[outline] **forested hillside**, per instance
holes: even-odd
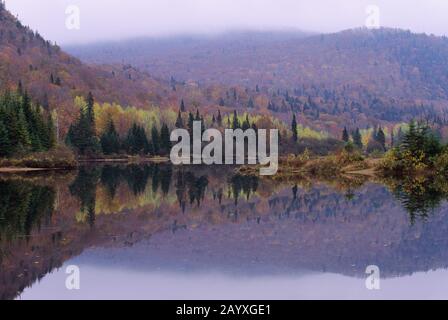
[[[168,100],[169,96],[165,89],[170,87],[131,66],[106,66],[100,67],[87,65],[61,50],[59,46],[44,39],[36,32],[25,26],[5,9],[2,3],[0,9],[0,81],[2,90],[8,89],[15,90],[19,81],[26,88],[33,100],[46,108],[57,109],[61,130],[64,134],[79,112],[74,104],[74,97],[79,96],[86,96],[89,91],[93,92],[98,101],[108,101],[141,107],[156,104],[160,104],[162,100]]]
[[[123,61],[130,63],[159,77],[191,86],[197,85],[206,87],[207,96],[211,96],[219,105],[268,111],[280,118],[290,120],[293,112],[302,114],[305,122],[318,128],[326,128],[331,131],[331,124],[366,127],[381,123],[407,121],[411,118],[424,118],[442,125],[446,125],[448,90],[448,40],[444,38],[392,29],[369,30],[358,29],[327,35],[315,35],[283,33],[233,33],[214,37],[180,38],[159,40],[149,39],[138,39],[122,42],[88,46],[68,47],[69,51],[87,61],[99,63],[116,63]]]
[[[34,103],[53,113],[62,139],[79,116],[81,97],[86,97],[90,91],[95,96],[99,136],[105,131],[112,112],[120,134],[125,135],[136,122],[145,128],[148,136],[155,125],[159,131],[163,123],[173,129],[179,109],[184,110],[183,121],[187,122],[188,112],[195,114],[199,110],[208,126],[221,112],[223,119],[230,119],[236,110],[244,122],[246,111],[262,125],[283,122],[282,127],[289,128],[294,115],[304,136],[316,138],[334,137],[340,139],[343,127],[351,131],[358,128],[367,132],[382,126],[390,131],[413,118],[429,120],[438,130],[442,136],[446,136],[448,89],[448,39],[416,34],[398,30],[355,30],[327,35],[314,35],[290,32],[252,33],[234,33],[208,38],[149,40],[141,39],[120,43],[71,48],[67,49],[83,59],[86,63],[65,52],[58,46],[46,40],[16,19],[1,5],[0,10],[0,73],[1,89],[15,90],[20,81]]]

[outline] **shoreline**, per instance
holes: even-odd
[[[36,167],[16,166],[18,167],[10,166],[0,167],[0,174],[6,174],[34,172],[54,171],[71,170],[76,170],[80,165],[85,164],[136,164],[149,163],[153,163],[160,164],[169,162],[169,158],[161,157],[155,157],[151,158],[140,158],[136,159],[128,158],[108,158],[86,159],[77,159],[77,166],[73,167],[62,167],[58,168],[52,167]]]

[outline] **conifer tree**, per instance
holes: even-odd
[[[193,133],[193,124],[195,120],[193,115],[190,111],[189,113],[188,120],[188,129],[190,133],[191,136]]]
[[[376,135],[376,140],[382,147],[384,151],[386,148],[386,137],[384,132],[382,128],[380,127]]]
[[[160,136],[158,131],[156,127],[154,126],[151,131],[151,148],[154,155],[160,155]]]
[[[236,110],[234,110],[234,114],[233,118],[232,129],[234,129],[235,130],[240,128],[241,127],[240,122],[238,118],[238,115]]]
[[[342,136],[342,140],[347,143],[348,143],[350,138],[349,135],[348,131],[346,127],[345,126],[343,132]]]
[[[220,110],[218,110],[218,114],[217,121],[219,127],[222,127],[222,116]]]
[[[8,132],[6,127],[1,119],[0,120],[0,156],[2,157],[9,156],[11,152],[11,144],[10,144]]]
[[[119,152],[120,148],[120,139],[119,135],[116,130],[115,126],[112,120],[113,119],[110,119],[106,129],[102,136],[101,135],[100,141],[103,153],[107,155],[120,153]]]
[[[364,148],[363,147],[362,138],[359,127],[353,132],[352,136],[354,145],[360,149]]]
[[[160,153],[161,155],[165,155],[169,154],[171,149],[170,132],[168,127],[164,122],[162,125],[160,136]]]
[[[185,104],[183,99],[182,98],[180,106],[180,110],[181,112],[185,112],[186,110]]]
[[[80,109],[80,114],[78,119],[75,123],[71,125],[66,140],[67,143],[76,149],[78,153],[85,155],[87,152],[91,153],[95,153],[99,151],[100,145],[99,141],[96,135],[95,122],[94,107],[94,103],[93,96],[90,92],[88,96],[87,106]]]
[[[183,117],[182,119],[182,114],[181,109],[178,114],[178,115],[175,126],[180,129],[184,128]]]
[[[296,142],[298,141],[298,126],[296,116],[294,113],[292,123],[291,129],[292,127],[293,141]]]
[[[249,115],[247,113],[246,116],[245,121],[244,121],[242,126],[242,130],[245,131],[249,129],[250,129],[251,126],[250,125]]]

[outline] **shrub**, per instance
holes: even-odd
[[[445,176],[448,176],[448,152],[446,151],[444,152],[436,158],[435,163],[435,167],[438,173]]]

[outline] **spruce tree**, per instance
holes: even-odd
[[[191,136],[193,133],[193,124],[195,120],[193,115],[190,111],[188,118],[188,129],[190,133]]]
[[[110,119],[106,129],[102,136],[101,135],[100,141],[103,153],[107,155],[115,154],[119,153],[120,145],[120,139],[119,135],[116,130],[115,126],[112,120],[113,119]]]
[[[296,116],[294,113],[292,123],[291,129],[292,127],[293,141],[296,142],[298,141],[298,126]]]
[[[249,129],[250,129],[250,125],[249,116],[247,113],[246,116],[245,121],[244,121],[242,126],[242,130],[245,131]]]
[[[218,110],[218,114],[217,121],[219,127],[222,127],[222,116],[220,110]]]
[[[361,149],[363,148],[362,138],[359,127],[352,133],[353,142],[357,148]]]
[[[87,117],[91,124],[91,128],[93,131],[94,132],[96,131],[95,124],[94,105],[94,98],[92,93],[90,92],[89,91],[87,98]]]
[[[185,112],[186,110],[185,104],[183,99],[182,98],[180,106],[180,110],[181,112]]]
[[[162,155],[168,155],[171,149],[170,132],[168,127],[164,122],[161,129],[160,138],[160,154]]]
[[[10,155],[12,151],[7,129],[2,120],[0,118],[0,155],[1,157],[5,157]],[[1,112],[0,114],[1,116]]]
[[[184,128],[183,117],[182,119],[182,114],[181,109],[178,114],[178,115],[175,126],[180,129]]]
[[[345,126],[343,132],[342,136],[342,140],[347,143],[348,143],[350,138],[349,135],[348,131],[346,127]]]
[[[28,151],[31,146],[31,142],[30,135],[28,129],[28,127],[23,109],[19,109],[17,113],[16,131],[15,134],[17,138],[18,145],[21,149],[21,151]]]
[[[160,155],[160,136],[157,128],[154,126],[151,131],[151,143],[152,151],[154,155]]]
[[[376,137],[376,141],[382,146],[383,150],[386,150],[386,137],[384,132],[382,128],[380,127],[377,133]]]
[[[240,128],[241,127],[240,122],[238,118],[238,115],[236,110],[234,110],[234,114],[233,118],[232,129],[234,129],[235,130]]]

